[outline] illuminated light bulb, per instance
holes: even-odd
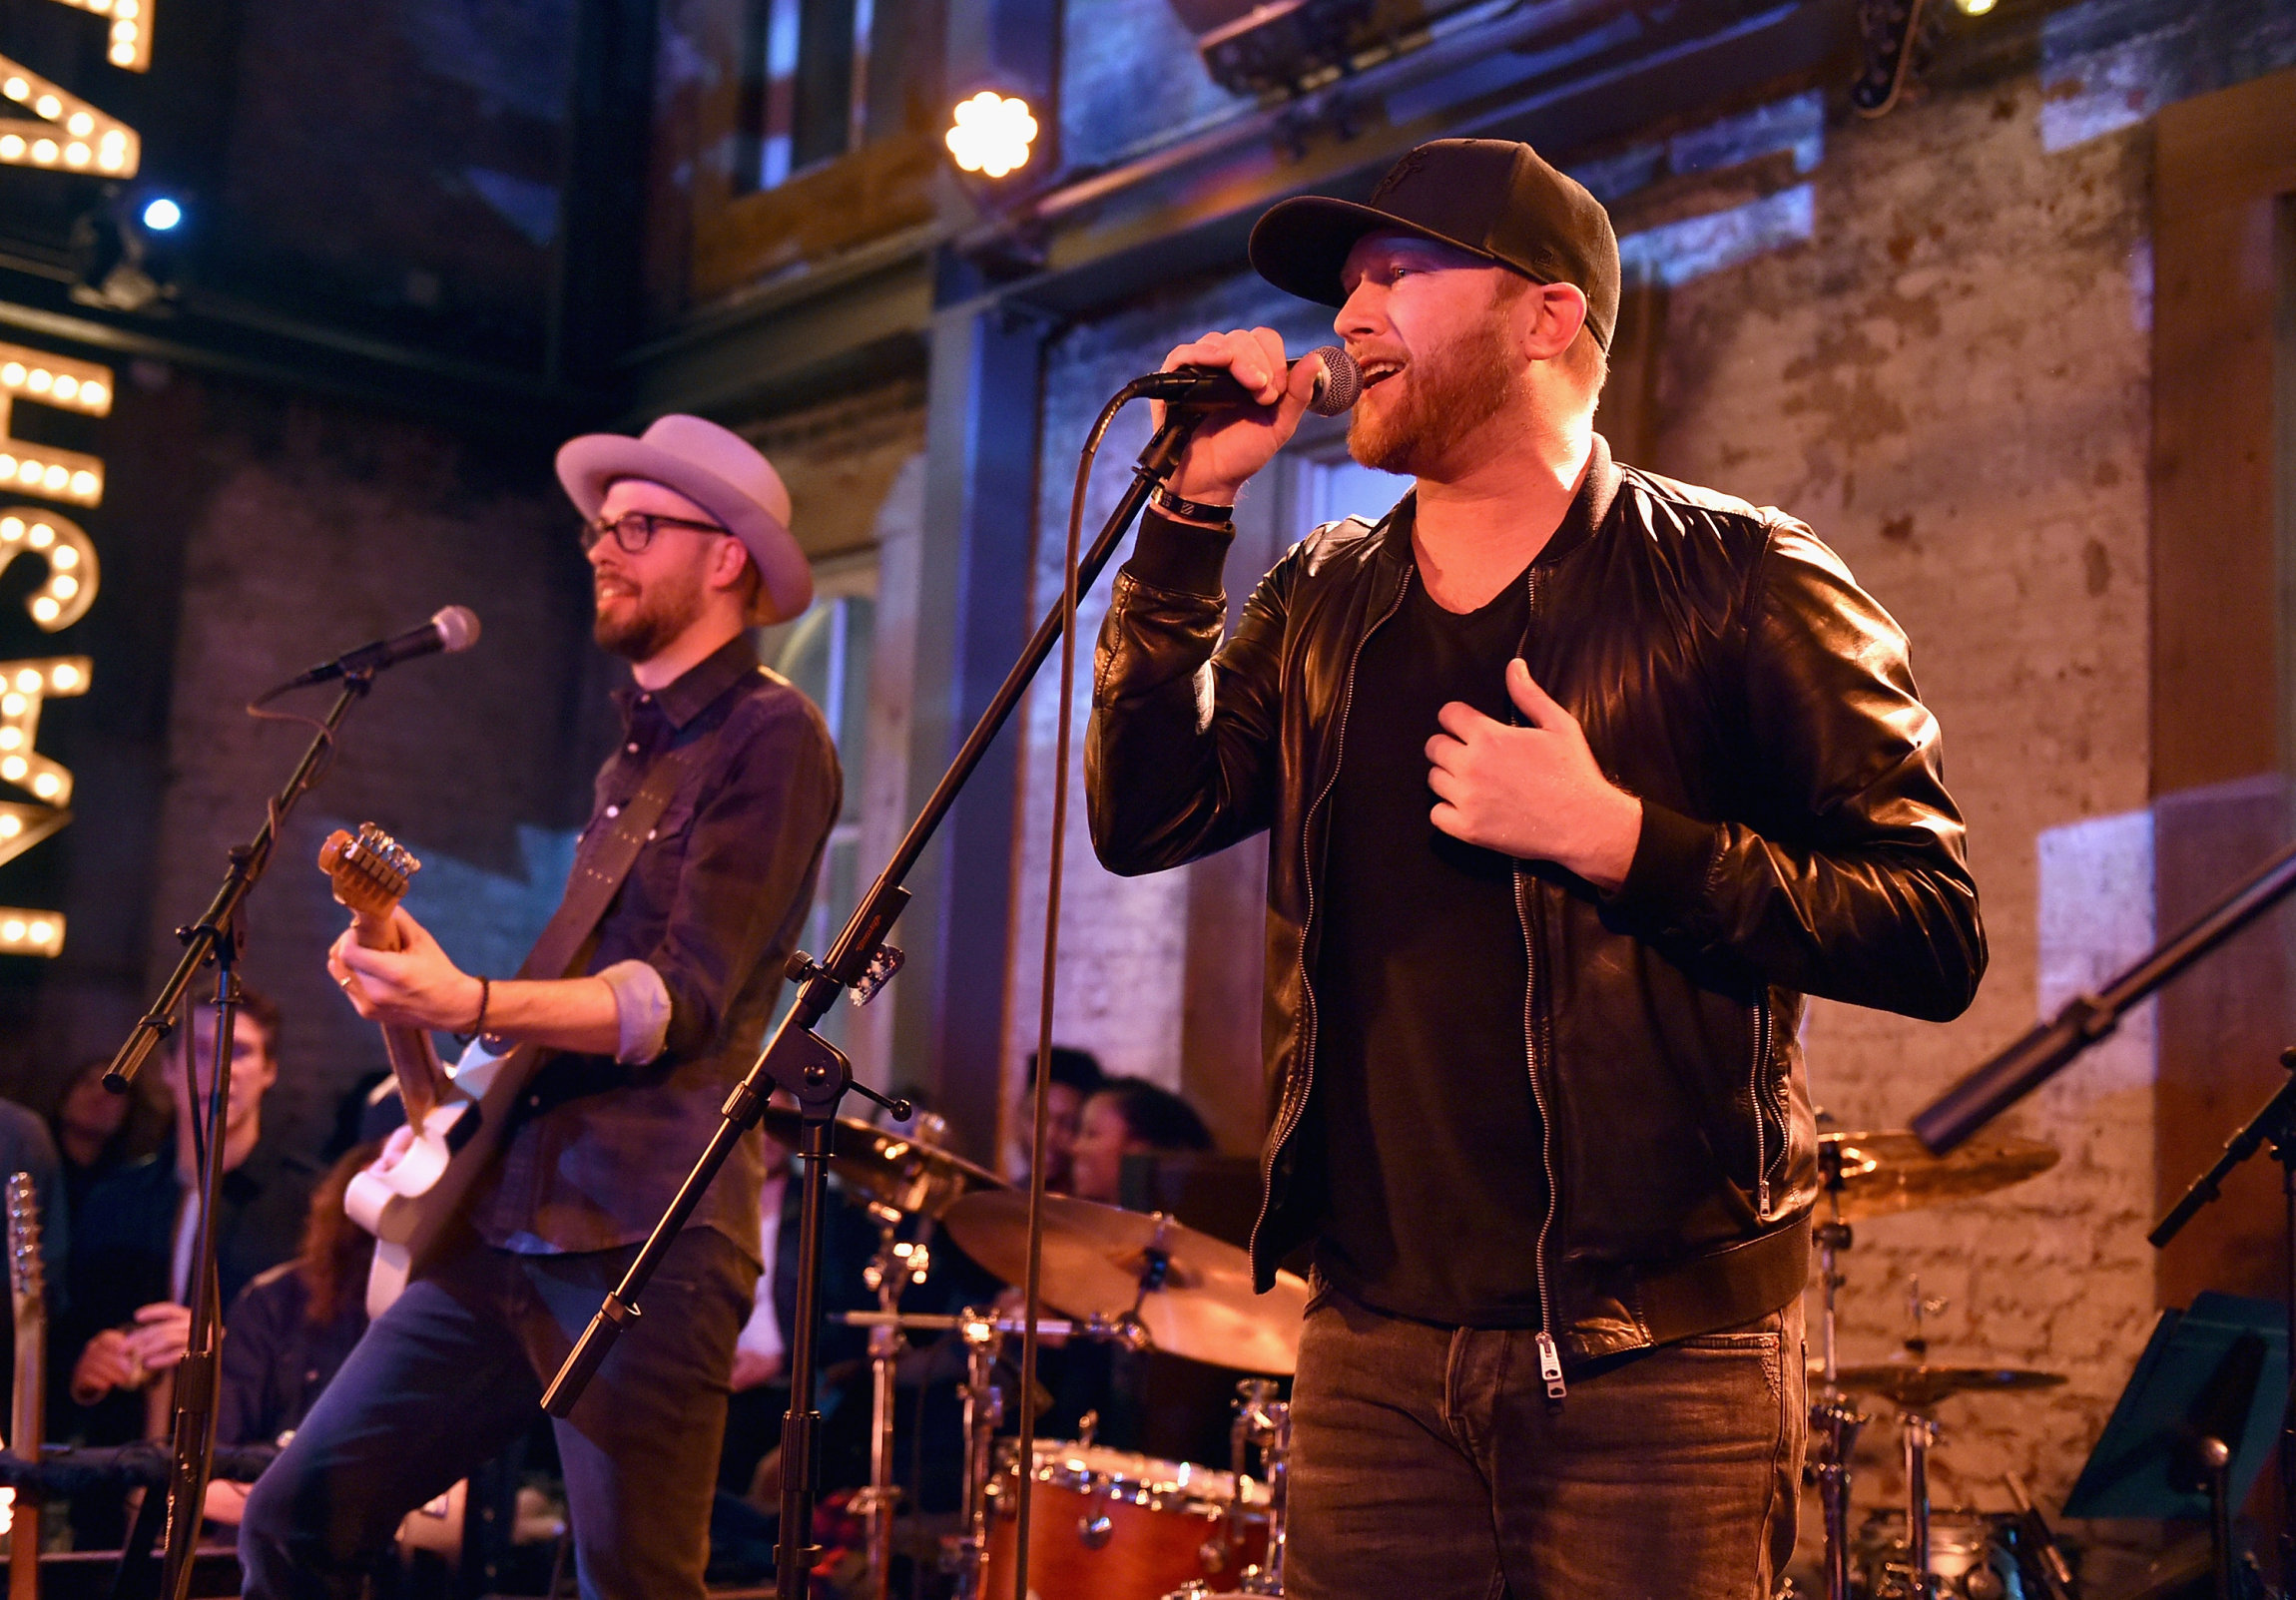
[[[116,149],[108,149],[99,154],[98,165],[104,170],[110,172],[119,171],[125,164],[125,156]]]
[[[86,166],[92,158],[92,152],[89,146],[82,142],[74,141],[65,150],[66,165],[77,168]]]
[[[10,361],[0,366],[0,384],[13,388],[22,386],[27,377],[27,370],[21,362]]]
[[[24,537],[25,525],[20,517],[11,516],[0,519],[0,540],[13,542]]]
[[[4,938],[9,944],[22,943],[28,930],[26,924],[19,918],[8,918],[4,923],[0,923],[0,938]]]
[[[11,76],[0,89],[9,97],[20,102],[26,100],[30,93],[30,86],[27,80],[20,76]]]
[[[52,941],[55,931],[53,924],[45,921],[34,921],[28,929],[31,940],[37,944],[46,944]]]
[[[67,545],[54,551],[50,558],[52,566],[59,570],[69,570],[77,566],[79,559],[78,552],[74,547]]]
[[[131,21],[118,21],[113,24],[111,34],[114,42],[132,45],[139,33],[138,25]]]
[[[32,787],[35,793],[44,799],[54,797],[60,789],[60,782],[53,773],[42,773],[34,781]]]
[[[15,812],[0,814],[0,837],[13,837],[21,832],[23,824],[21,819]]]
[[[43,486],[50,491],[63,491],[69,483],[70,473],[68,469],[60,464],[46,466],[43,476]]]
[[[0,697],[0,716],[11,718],[20,716],[28,704],[27,700],[22,695],[10,693]]]
[[[84,498],[93,497],[97,489],[97,480],[94,473],[83,470],[73,474],[70,483],[71,493]]]
[[[57,665],[52,671],[50,680],[53,690],[58,693],[69,693],[78,689],[81,683],[81,676],[78,668],[68,663]]]
[[[163,196],[155,199],[146,206],[142,215],[145,227],[156,232],[166,232],[174,229],[182,222],[184,214],[179,204],[172,199]]]
[[[139,16],[141,11],[140,0],[117,0],[114,10],[114,16],[125,19],[131,19]]]
[[[61,113],[62,103],[56,95],[42,95],[34,104],[35,111],[43,118],[53,120]]]
[[[61,613],[61,606],[53,597],[46,595],[39,595],[31,603],[29,609],[35,620],[42,623],[53,622]]]
[[[1955,0],[1956,6],[1963,14],[1973,17],[1983,16],[1995,10],[1996,0]]]
[[[134,64],[136,52],[132,44],[116,43],[109,50],[109,58],[115,65],[128,66]],[[124,163],[122,158],[116,154],[108,154],[101,163],[109,168],[116,168]]]
[[[12,455],[0,454],[0,478],[14,477],[18,468],[16,460]],[[12,533],[0,529],[0,538],[14,539],[21,536],[21,525],[19,521],[16,525],[16,531]]]
[[[10,134],[5,136],[0,136],[0,159],[12,162],[22,159],[27,149],[26,141],[19,135]]]
[[[20,781],[28,770],[28,765],[22,757],[12,756],[0,761],[0,779],[5,779],[11,782]]]
[[[74,136],[84,138],[92,134],[95,126],[94,119],[88,112],[75,112],[66,122],[66,130]]]
[[[23,731],[15,727],[0,727],[0,750],[15,750],[21,748],[23,741]]]
[[[60,601],[69,601],[77,594],[79,586],[77,579],[67,574],[58,574],[51,581],[49,587],[51,593]]]
[[[16,686],[22,692],[29,695],[39,692],[42,686],[42,675],[36,668],[26,668],[17,673]]]
[[[54,140],[42,139],[34,142],[31,148],[31,154],[35,163],[41,165],[53,165],[58,156],[58,146]]]
[[[1040,130],[1025,101],[999,95],[992,90],[983,90],[954,107],[954,123],[943,138],[959,169],[998,179],[1018,169],[1028,161],[1031,144]]]
[[[107,407],[110,399],[108,387],[100,382],[90,380],[82,384],[80,399],[83,405],[93,411],[100,411]]]
[[[26,484],[37,484],[41,481],[43,474],[42,464],[36,460],[26,459],[18,467],[18,476]]]
[[[36,368],[30,372],[26,385],[33,394],[45,394],[54,384],[54,375],[46,369]]]
[[[59,374],[55,380],[53,388],[54,397],[61,400],[69,400],[77,395],[79,388],[78,380],[70,374]]]

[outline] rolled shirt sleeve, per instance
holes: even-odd
[[[667,985],[657,970],[640,959],[627,959],[613,963],[596,974],[613,992],[617,1018],[618,1038],[615,1060],[622,1065],[644,1065],[659,1057],[666,1046],[672,1013],[672,1002]]]

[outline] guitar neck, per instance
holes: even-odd
[[[424,1029],[383,1023],[380,1027],[389,1063],[399,1088],[408,1121],[418,1124],[441,1099],[445,1075],[429,1035]],[[354,912],[355,940],[363,948],[390,951],[400,947],[395,932],[386,917]]]

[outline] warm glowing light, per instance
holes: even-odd
[[[45,625],[55,623],[62,609],[57,599],[50,595],[38,595],[30,602],[30,611],[35,621]]]
[[[0,838],[13,838],[23,831],[23,822],[20,816],[13,812],[0,814]]]
[[[54,384],[54,374],[43,368],[36,368],[30,372],[26,387],[34,394],[45,394]]]
[[[16,686],[22,692],[28,694],[38,693],[42,689],[44,680],[41,671],[35,667],[25,667],[16,674]]]
[[[33,784],[34,793],[45,799],[55,798],[61,787],[60,781],[54,773],[44,772],[36,777]]]
[[[1974,17],[1986,15],[1994,10],[1997,0],[1955,0],[1958,9],[1966,15]]]
[[[0,137],[0,161],[17,162],[23,158],[28,148],[26,142],[20,135],[9,134]]]
[[[74,113],[66,120],[66,131],[77,138],[86,138],[92,134],[95,126],[93,117],[86,110]]]
[[[33,104],[33,108],[40,117],[53,121],[62,112],[62,103],[60,97],[52,93],[41,95]]]
[[[91,411],[101,412],[109,407],[110,392],[108,386],[99,382],[83,381],[80,396],[83,406]]]
[[[22,919],[11,917],[0,923],[0,939],[4,939],[9,943],[22,943],[28,930],[27,925]]]
[[[76,693],[82,686],[83,681],[80,670],[76,665],[66,662],[53,667],[50,677],[50,688],[55,694],[66,695]]]
[[[0,89],[7,97],[20,102],[25,101],[30,96],[30,86],[27,80],[21,76],[10,76]]]
[[[1025,165],[1039,128],[1026,102],[1016,97],[1004,97],[991,90],[983,90],[954,107],[954,122],[945,135],[945,142],[959,169],[999,179]]]
[[[79,559],[78,551],[67,545],[54,551],[51,556],[51,565],[60,570],[68,570],[78,565]]]
[[[28,931],[31,941],[37,944],[45,944],[52,941],[55,931],[54,924],[44,920],[35,920],[29,926]]]
[[[19,781],[27,774],[28,763],[21,756],[11,756],[0,761],[0,778],[13,782]]]

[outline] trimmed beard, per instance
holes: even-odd
[[[698,563],[639,587],[629,616],[620,622],[610,622],[602,607],[594,612],[593,638],[597,644],[610,653],[637,664],[650,660],[676,640],[700,616],[706,595]]]
[[[1376,418],[1360,404],[1351,414],[1348,440],[1350,456],[1368,468],[1414,477],[1437,471],[1452,447],[1508,405],[1518,376],[1502,344],[1502,325],[1495,317],[1480,322],[1444,346],[1411,362],[1400,376],[1410,380],[1399,401]]]

